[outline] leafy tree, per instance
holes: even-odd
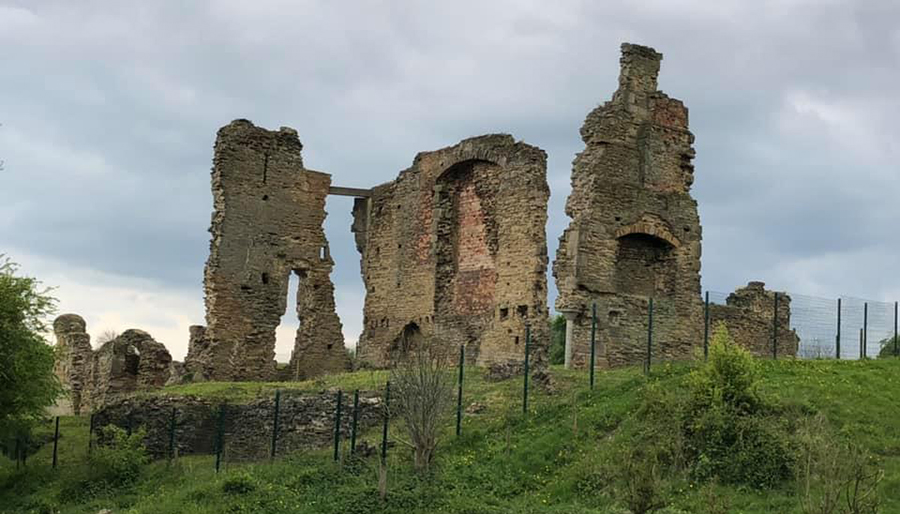
[[[893,336],[889,337],[880,341],[880,350],[877,358],[887,358],[896,356],[900,356],[900,352],[898,352],[898,348],[900,348],[900,339],[898,339],[898,343],[895,344]]]
[[[0,253],[0,435],[8,436],[11,432],[26,429],[35,421],[44,417],[46,407],[51,406],[62,392],[62,387],[54,372],[55,355],[54,348],[47,343],[43,334],[49,330],[44,320],[54,312],[56,300],[49,295],[47,289],[41,289],[37,279],[17,275],[18,266]]]

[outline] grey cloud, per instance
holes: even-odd
[[[210,201],[208,174],[216,128],[240,116],[269,127],[288,125],[299,129],[307,166],[334,174],[334,183],[364,187],[392,179],[419,151],[439,148],[474,134],[503,131],[548,150],[552,192],[548,230],[552,258],[557,238],[568,221],[563,212],[572,158],[582,147],[578,130],[588,111],[608,98],[616,86],[618,46],[623,39],[651,45],[664,53],[660,87],[689,106],[697,150],[695,191],[704,227],[703,286],[726,291],[750,279],[764,279],[781,288],[805,287],[831,295],[850,290],[877,297],[900,292],[900,283],[881,270],[900,247],[888,237],[900,212],[892,198],[900,185],[896,169],[898,131],[894,125],[900,106],[894,86],[900,79],[900,38],[891,21],[899,18],[900,6],[890,1],[677,2],[656,0],[641,2],[394,3],[283,2],[0,2],[0,153],[8,164],[0,179],[0,244],[109,272],[157,280],[169,287],[198,291],[207,250]],[[334,278],[339,287],[362,291],[355,248],[349,230],[349,201],[329,200],[326,227],[337,263]],[[849,116],[847,125],[823,119],[814,109],[823,106]],[[791,103],[800,92],[818,103],[799,114]],[[846,263],[847,271],[836,274],[835,263]]]

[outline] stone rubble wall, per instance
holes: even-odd
[[[775,291],[765,290],[763,282],[750,282],[747,286],[737,289],[727,297],[725,305],[710,304],[710,330],[712,334],[718,324],[723,323],[734,341],[750,350],[756,357],[769,358],[773,357],[773,344],[775,297]],[[778,293],[777,342],[777,357],[796,357],[799,349],[799,337],[794,330],[790,328],[791,304],[791,297],[784,293]]]
[[[99,408],[108,402],[135,391],[160,388],[167,384],[180,382],[179,368],[163,344],[156,341],[146,332],[131,328],[93,351],[83,318],[75,314],[63,314],[54,321],[53,326],[60,354],[56,366],[56,372],[69,396],[73,413],[77,415]]]
[[[547,251],[545,230],[549,189],[546,179],[546,153],[535,147],[516,141],[509,135],[496,134],[467,139],[454,146],[417,155],[411,167],[401,172],[397,179],[374,188],[370,197],[355,201],[353,230],[361,257],[361,271],[366,290],[363,331],[358,346],[358,358],[371,365],[386,367],[395,351],[412,342],[435,337],[453,353],[464,344],[468,361],[480,365],[523,360],[526,324],[531,326],[534,359],[538,366],[549,342],[546,275]]]
[[[146,432],[144,442],[152,458],[165,458],[169,456],[171,426],[173,410],[175,414],[174,442],[176,455],[214,454],[219,420],[219,405],[210,400],[191,397],[150,396],[125,398],[106,406],[94,415],[95,433],[102,445],[102,431],[105,426],[114,425],[127,430],[137,431],[143,428]],[[336,402],[336,391],[324,391],[315,393],[282,392],[280,399],[276,455],[284,455],[310,448],[324,447],[333,443]],[[270,457],[274,423],[275,395],[245,404],[225,404],[223,420],[223,459],[228,460],[262,460]],[[381,399],[377,394],[360,391],[357,433],[361,436],[365,430],[381,423],[383,412]],[[352,422],[352,394],[345,394],[342,403],[341,432],[344,448],[348,446]]]

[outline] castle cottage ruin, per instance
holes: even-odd
[[[361,270],[366,289],[364,329],[358,345],[359,358],[376,366],[387,366],[393,353],[422,338],[434,336],[453,349],[464,344],[468,361],[482,365],[518,362],[524,357],[525,325],[530,325],[537,356],[549,341],[546,284],[547,254],[545,230],[549,189],[546,179],[546,154],[540,149],[499,134],[471,138],[444,149],[418,154],[410,168],[401,172],[397,179],[372,189],[370,197],[355,200],[353,230],[361,257]]]

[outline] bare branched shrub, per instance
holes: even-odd
[[[881,505],[877,489],[884,472],[874,465],[870,456],[858,447],[846,444],[839,440],[823,416],[819,415],[804,423],[798,430],[798,439],[800,453],[797,466],[799,494],[802,511],[806,514],[877,514]]]
[[[440,433],[450,412],[453,396],[454,378],[451,361],[446,344],[436,338],[419,338],[414,345],[410,345],[396,355],[391,371],[391,381],[392,395],[391,406],[392,416],[399,416],[406,428],[410,439],[409,445],[414,449],[414,462],[416,470],[423,473],[428,472],[434,459]]]
[[[116,339],[119,335],[119,333],[111,329],[107,329],[100,334],[97,339],[97,345],[100,346],[108,342]]]

